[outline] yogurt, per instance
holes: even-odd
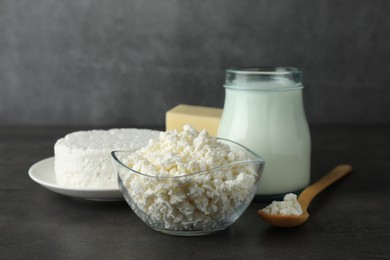
[[[299,77],[290,74],[299,70],[287,68],[279,75],[277,71],[265,71],[259,70],[260,76],[256,75],[256,71],[248,71],[253,74],[245,75],[245,70],[239,69],[227,70],[226,92],[224,108],[217,136],[238,142],[262,156],[266,163],[262,178],[256,195],[275,196],[301,190],[310,183],[310,152],[311,148],[309,128],[306,119],[303,106],[302,93],[303,87],[300,82],[300,72]]]

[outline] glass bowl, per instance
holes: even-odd
[[[233,152],[240,151],[245,153],[249,159],[228,164],[204,171],[184,175],[176,177],[158,177],[135,171],[127,166],[126,158],[133,151],[112,151],[112,156],[118,175],[118,181],[119,187],[125,199],[131,208],[143,222],[157,231],[172,235],[189,236],[204,235],[225,229],[234,223],[248,207],[255,195],[262,171],[264,167],[264,161],[260,156],[241,145],[232,141],[218,138],[218,141],[227,144]]]

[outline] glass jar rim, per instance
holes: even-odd
[[[292,67],[283,67],[277,66],[279,67],[265,66],[256,66],[252,67],[231,67],[227,69],[226,68],[226,72],[231,72],[241,74],[265,74],[282,75],[292,73],[301,73],[301,72],[298,68]]]
[[[241,90],[251,90],[274,91],[284,91],[302,89],[303,87],[301,80],[302,74],[300,70],[294,67],[282,67],[260,66],[255,67],[233,67],[226,69],[224,86],[225,88]]]

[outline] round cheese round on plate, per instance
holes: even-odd
[[[72,187],[96,189],[118,189],[117,176],[111,160],[111,151],[116,150],[121,150],[125,151],[132,150],[136,150],[147,145],[150,139],[158,138],[160,131],[146,129],[124,128],[122,129],[98,130],[80,131],[71,133],[60,139],[56,142],[54,147],[55,159],[54,165],[57,184],[64,186]]]

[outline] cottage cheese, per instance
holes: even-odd
[[[133,209],[145,220],[158,225],[163,228],[177,230],[203,230],[212,229],[220,226],[242,205],[247,201],[249,194],[254,192],[258,177],[257,172],[258,168],[252,163],[230,164],[239,161],[248,161],[249,157],[241,151],[237,152],[230,150],[229,146],[220,142],[215,138],[208,135],[206,131],[197,132],[192,126],[186,125],[180,134],[175,130],[161,133],[159,139],[150,141],[149,145],[133,153],[125,159],[125,163],[134,170],[147,175],[135,174],[129,171],[120,173],[124,186],[128,191]]]
[[[80,131],[71,133],[60,139],[56,142],[54,147],[55,159],[55,173],[57,183],[64,186],[84,188],[118,188],[117,184],[116,171],[113,169],[110,152],[113,150],[136,150],[143,146],[147,145],[150,138],[157,138],[160,132],[146,129],[111,129],[109,130],[100,130]]]
[[[286,194],[283,201],[273,201],[270,205],[263,209],[261,210],[264,212],[273,215],[291,215],[298,216],[303,214],[303,212],[300,204],[297,199],[296,195],[292,193],[288,193],[290,194]]]

